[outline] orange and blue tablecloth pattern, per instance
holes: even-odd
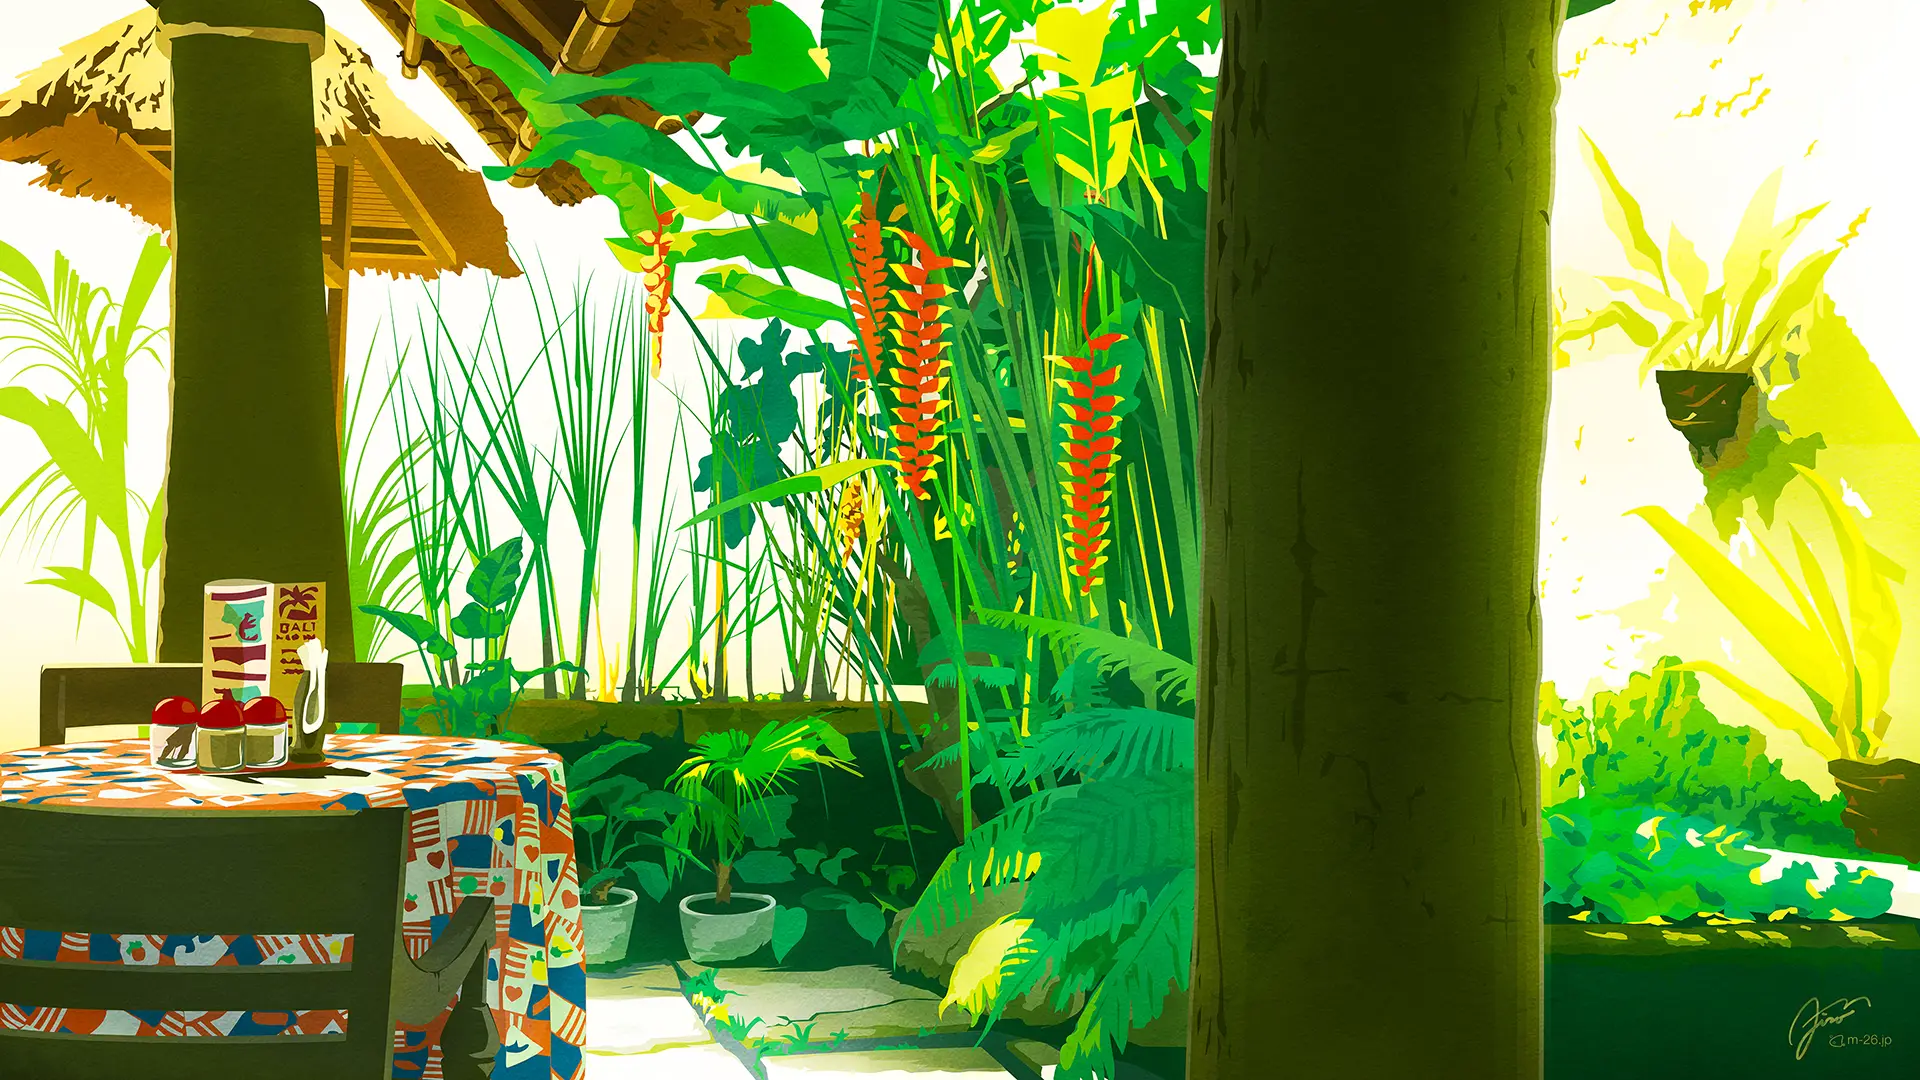
[[[379,784],[327,788],[323,779],[296,791],[196,792],[149,763],[145,740],[79,743],[0,754],[0,802],[170,812],[228,809],[313,811],[403,807],[410,810],[402,937],[410,956],[422,956],[465,895],[495,896],[496,938],[488,958],[488,994],[502,1043],[492,1080],[582,1080],[586,1014],[578,891],[571,823],[560,760],[542,747],[481,740],[336,733],[327,740],[329,764],[379,777]],[[145,965],[330,964],[352,961],[352,941],[346,934],[181,936],[66,933],[0,927],[0,957],[58,962]],[[0,1002],[0,1028],[79,1034],[167,1037],[314,1034],[343,1031],[352,1020],[343,1010],[169,1013],[47,1008]],[[439,1076],[438,1031],[444,1017],[423,1028],[396,1026],[393,1075],[398,1080],[434,1080]]]

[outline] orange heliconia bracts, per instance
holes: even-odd
[[[887,267],[882,242],[882,231],[873,194],[862,191],[858,218],[851,230],[852,282],[845,290],[855,322],[856,352],[851,365],[851,375],[856,385],[870,381],[881,368],[881,359],[884,352],[889,292],[886,285]]]
[[[893,290],[894,350],[891,391],[899,404],[890,409],[896,420],[891,426],[902,486],[920,500],[932,497],[925,486],[941,456],[934,453],[946,436],[940,431],[943,394],[949,380],[943,316],[950,287],[930,280],[934,272],[961,264],[958,260],[936,254],[926,239],[902,229],[901,236],[913,251],[912,262],[894,266],[903,285]]]
[[[1068,476],[1061,482],[1069,501],[1065,517],[1069,572],[1079,579],[1083,596],[1102,580],[1095,575],[1106,559],[1113,470],[1118,460],[1120,396],[1114,391],[1122,373],[1119,363],[1106,364],[1100,355],[1126,336],[1110,332],[1088,340],[1089,357],[1065,356],[1057,358],[1070,374],[1060,381],[1067,398],[1059,403],[1069,418],[1062,422],[1064,459],[1061,463]]]
[[[651,249],[651,253],[642,257],[641,265],[646,290],[645,309],[651,357],[651,376],[659,377],[664,340],[664,326],[671,300],[672,288],[672,274],[667,260],[671,250],[670,227],[678,214],[675,209],[655,213],[656,225],[654,229],[640,233],[635,239],[638,244]]]

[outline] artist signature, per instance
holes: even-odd
[[[1870,1008],[1872,1003],[1868,998],[1863,996],[1834,1000],[1824,1004],[1816,997],[1808,1000],[1795,1015],[1788,1032],[1789,1043],[1795,1047],[1795,1060],[1803,1059],[1815,1036],[1821,1029],[1838,1024],[1854,1015],[1859,1007]]]

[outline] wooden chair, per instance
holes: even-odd
[[[447,1080],[485,1080],[500,1045],[486,997],[486,959],[495,924],[492,898],[466,897],[424,958],[408,959],[399,939],[406,814],[402,808],[315,814],[223,812],[101,813],[0,803],[0,925],[35,930],[186,935],[352,933],[351,964],[247,966],[132,966],[0,959],[0,1001],[26,1007],[138,1010],[349,1010],[345,1034],[234,1037],[65,1035],[0,1030],[0,1075],[38,1080],[203,1080],[214,1077],[271,1077],[275,1080],[384,1080],[391,1072],[393,1022],[426,1025],[460,992],[460,1003],[444,1025],[440,1043]]]
[[[156,702],[174,696],[200,701],[202,668],[200,664],[104,664],[96,665],[48,665],[41,668],[40,739],[42,746],[65,742],[70,728],[146,723]],[[402,669],[398,663],[330,663],[327,670],[328,731],[336,721],[377,724],[380,733],[393,734],[399,731]]]

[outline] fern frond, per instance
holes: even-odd
[[[1025,614],[984,608],[976,609],[981,621],[989,625],[1022,630],[1030,634],[1047,638],[1063,651],[1075,654],[1093,653],[1102,672],[1126,670],[1151,676],[1158,691],[1182,702],[1194,701],[1196,670],[1192,663],[1144,643],[1098,628]]]
[[[959,847],[948,854],[911,910],[910,919],[922,932],[935,933],[965,919],[972,910],[975,895],[983,889],[1034,876],[1041,860],[1030,839],[1031,830],[1050,813],[1077,800],[1084,785],[1073,785],[1044,790],[1016,803],[974,830]]]
[[[1114,1075],[1114,1054],[1125,1050],[1130,1032],[1159,1018],[1173,989],[1186,990],[1191,962],[1194,871],[1187,870],[1161,890],[1137,929],[1120,946],[1108,971],[1095,987],[1063,1046],[1056,1080],[1093,1080]]]
[[[1027,834],[1027,842],[1040,857],[1042,869],[1029,884],[1021,914],[1045,927],[1051,921],[1085,916],[1107,906],[1116,889],[1142,884],[1156,888],[1194,863],[1193,781],[1191,771],[1178,770],[1081,784],[1081,796],[1038,819]]]
[[[1171,770],[1190,770],[1194,763],[1194,718],[1142,707],[1082,709],[1046,724],[1020,757],[1011,782],[1024,784],[1044,775],[1076,773],[1089,780],[1130,777]]]

